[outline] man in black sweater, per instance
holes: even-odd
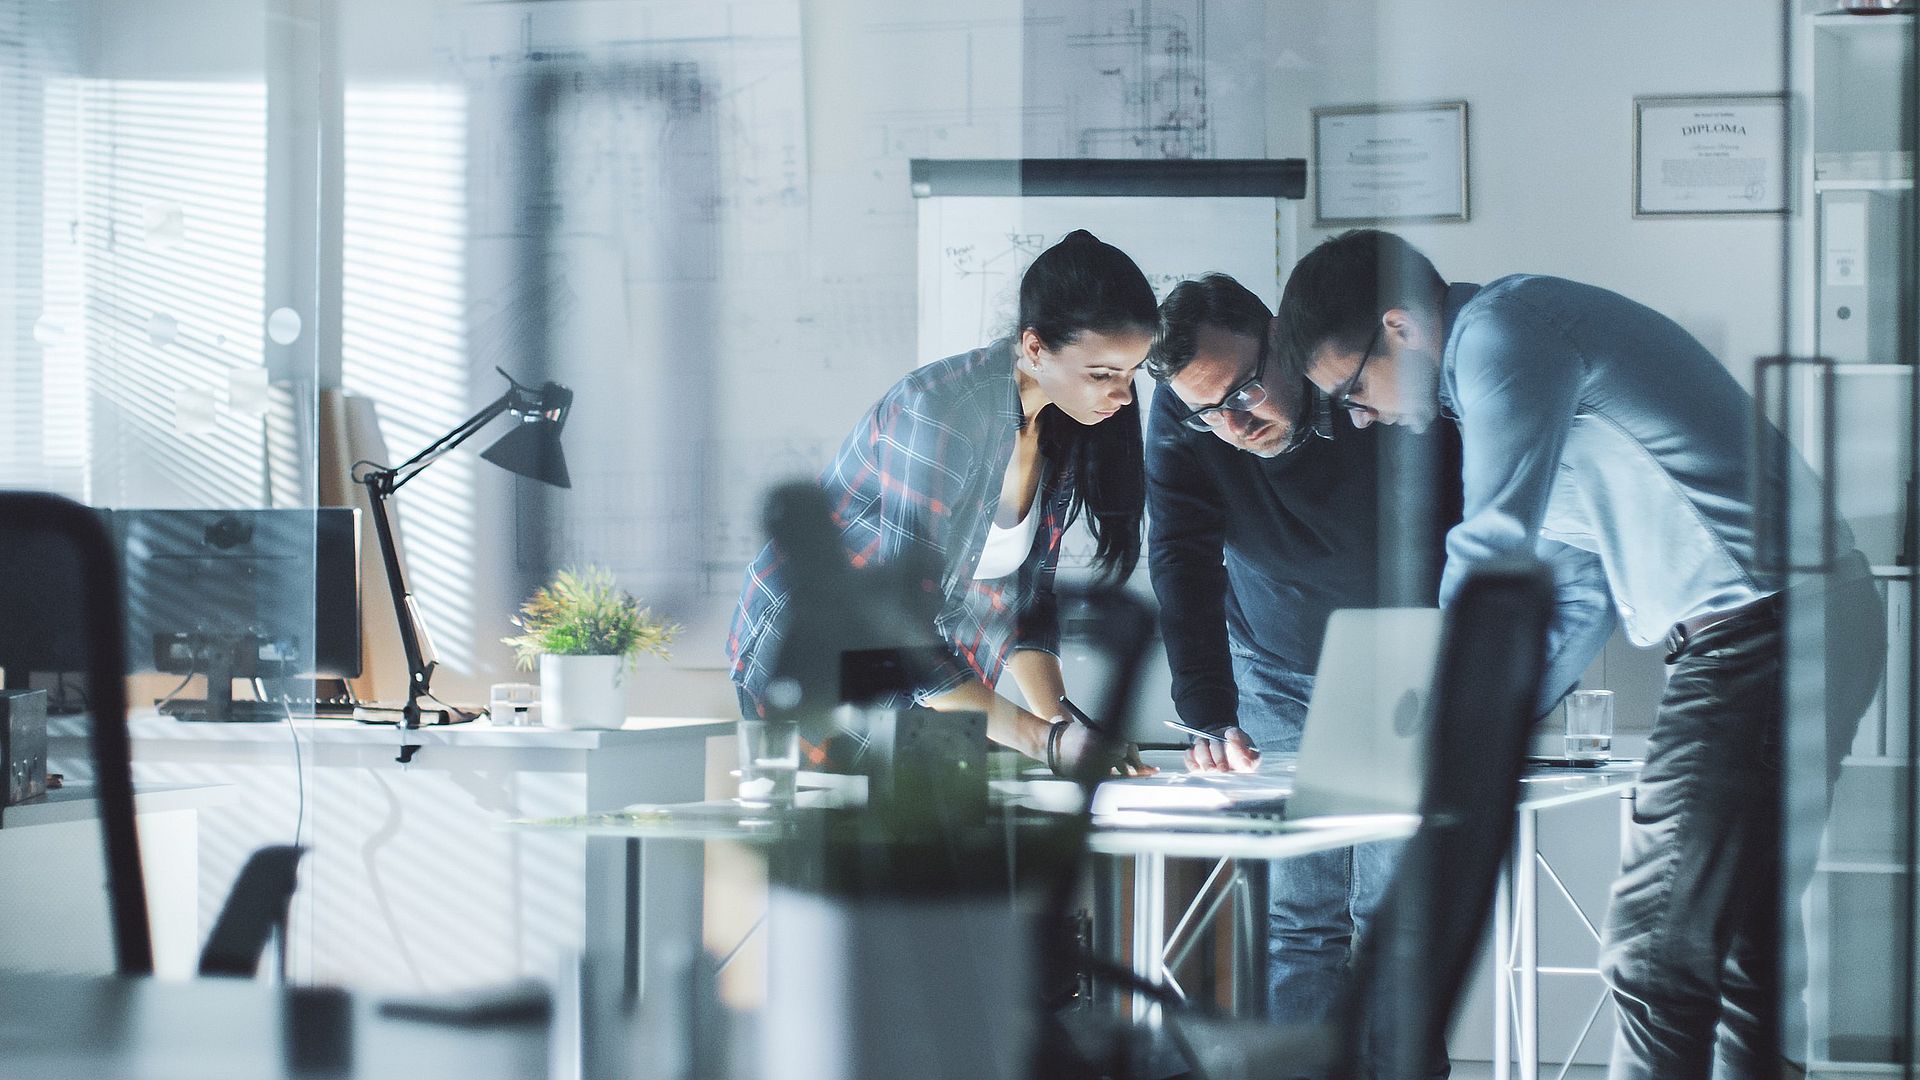
[[[1214,275],[1178,285],[1161,305],[1162,324],[1146,365],[1160,383],[1148,420],[1149,564],[1171,671],[1175,708],[1184,723],[1225,734],[1225,745],[1197,739],[1188,751],[1191,769],[1246,770],[1257,767],[1260,752],[1297,752],[1326,620],[1335,608],[1434,605],[1445,533],[1459,513],[1459,443],[1451,425],[1437,425],[1427,434],[1356,429],[1303,382],[1278,385],[1269,345],[1272,315],[1260,299],[1228,276]],[[1324,1018],[1346,982],[1352,944],[1380,899],[1398,845],[1375,845],[1272,863],[1269,1012],[1275,1020],[1306,1022]]]

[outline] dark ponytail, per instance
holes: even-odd
[[[1153,334],[1158,328],[1157,302],[1148,280],[1129,256],[1085,230],[1075,230],[1034,259],[1020,282],[1017,332],[1030,329],[1050,351],[1074,344],[1084,332]],[[1072,493],[1067,521],[1074,521],[1084,508],[1089,515],[1089,531],[1096,541],[1095,568],[1103,579],[1123,582],[1135,568],[1140,554],[1145,491],[1141,417],[1137,397],[1107,421],[1087,427],[1060,415],[1041,426],[1042,453],[1070,470]]]

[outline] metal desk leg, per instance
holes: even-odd
[[[1537,811],[1520,810],[1516,826],[1516,850],[1513,856],[1515,880],[1515,919],[1518,941],[1517,984],[1518,1025],[1518,1075],[1521,1080],[1538,1080],[1539,1066],[1538,1033],[1538,971]]]
[[[642,839],[630,838],[625,841],[623,969],[622,987],[628,1003],[635,1002],[639,999],[641,987],[641,957],[645,951],[642,936],[641,891],[643,868]]]
[[[1234,932],[1241,946],[1235,952],[1235,1015],[1251,1018],[1264,1018],[1267,1014],[1267,997],[1269,977],[1270,897],[1270,866],[1266,862],[1241,860],[1236,863],[1236,879],[1233,887],[1239,891],[1239,916]]]
[[[1510,852],[1497,877],[1493,919],[1493,1001],[1492,1080],[1511,1080],[1511,1040],[1514,1017],[1512,1012],[1513,944],[1512,938],[1514,865]]]
[[[1093,894],[1092,899],[1093,931],[1092,949],[1095,955],[1120,963],[1124,956],[1124,944],[1128,940],[1122,929],[1125,918],[1125,895],[1120,859],[1096,854],[1092,859]],[[1119,1003],[1128,996],[1104,980],[1095,979],[1092,984],[1091,995],[1096,1007],[1103,1013],[1119,1015]]]
[[[1140,854],[1134,858],[1132,954],[1134,971],[1143,978],[1157,984],[1163,982],[1166,939],[1165,913],[1166,865],[1164,856],[1159,854]],[[1143,1022],[1158,1015],[1157,1006],[1141,995],[1134,995],[1133,1018]]]

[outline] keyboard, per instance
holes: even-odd
[[[290,712],[293,717],[350,718],[354,717],[355,703],[341,699],[305,700],[296,699],[289,702],[236,699],[231,703],[229,720],[233,722],[275,722],[287,720]],[[176,698],[158,705],[161,713],[183,721],[206,721],[211,720],[206,700]]]

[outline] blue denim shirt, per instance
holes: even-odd
[[[1757,568],[1754,493],[1779,482],[1772,463],[1788,462],[1796,500],[1813,495],[1817,481],[1797,453],[1778,453],[1779,431],[1762,424],[1769,453],[1755,455],[1754,403],[1723,365],[1677,323],[1649,308],[1605,289],[1551,277],[1518,275],[1480,286],[1452,284],[1446,298],[1447,337],[1438,386],[1441,403],[1461,424],[1465,505],[1462,522],[1449,534],[1440,597],[1448,602],[1472,567],[1496,556],[1535,550],[1555,569],[1557,605],[1542,703],[1548,707],[1571,687],[1610,634],[1616,613],[1635,645],[1654,645],[1679,621],[1748,604],[1778,590]],[[1843,552],[1854,544],[1841,524],[1835,539]]]

